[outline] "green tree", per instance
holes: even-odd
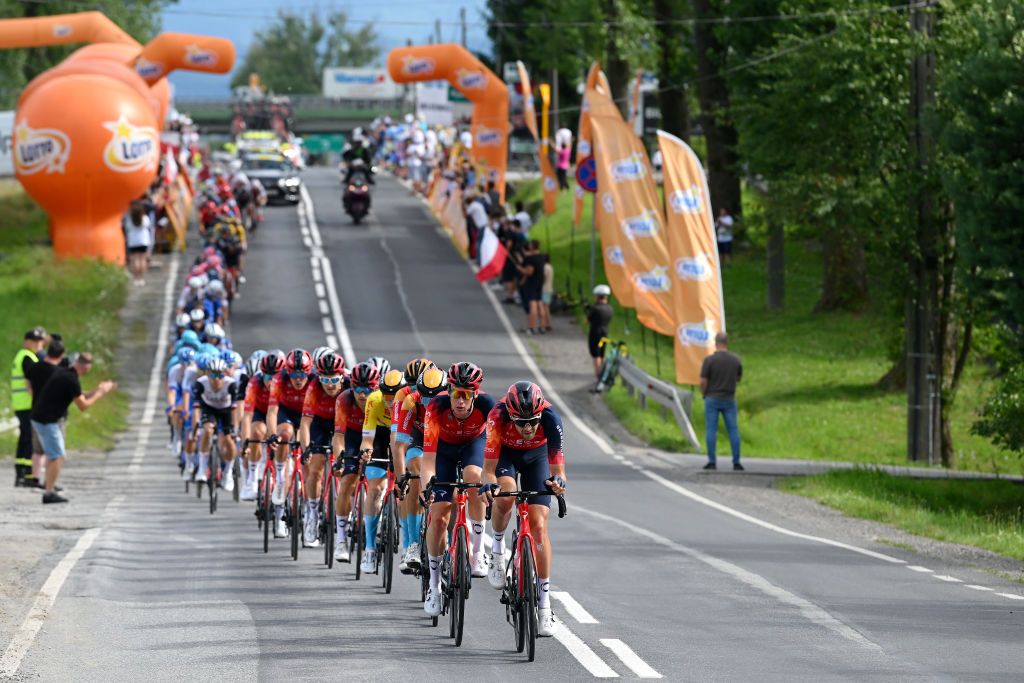
[[[78,0],[49,0],[45,3],[19,0],[0,0],[0,18],[39,17],[93,10],[101,11],[116,24],[141,43],[148,42],[160,29],[160,11],[177,0],[136,0],[132,3],[113,0],[96,0],[85,5]],[[82,45],[71,45],[0,51],[0,108],[12,108],[24,87],[36,76],[59,63]]]
[[[363,66],[375,60],[380,54],[377,36],[372,26],[367,25],[358,30],[349,30],[345,12],[332,12],[324,22],[315,11],[306,16],[287,10],[280,10],[277,18],[272,24],[256,32],[255,39],[244,60],[236,69],[232,78],[232,87],[247,84],[250,73],[258,73],[262,81],[270,91],[280,94],[307,94],[320,93],[322,86],[322,73],[325,68],[343,66]]]

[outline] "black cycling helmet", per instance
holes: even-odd
[[[270,350],[260,361],[259,369],[264,375],[271,376],[281,372],[285,365],[285,359],[283,351],[279,350]]]
[[[519,381],[509,387],[505,400],[507,411],[512,419],[528,420],[538,417],[544,408],[544,398],[539,386],[529,381]]]
[[[435,363],[424,357],[411,360],[406,366],[404,375],[406,383],[411,386],[416,383],[423,372],[430,368],[435,367]]]
[[[451,388],[455,388],[476,391],[480,388],[484,377],[483,370],[475,364],[470,362],[459,362],[452,365],[448,371],[448,383]]]
[[[352,370],[350,378],[352,386],[364,387],[368,387],[375,390],[379,387],[380,381],[380,375],[377,366],[369,362],[363,362],[356,365]]]

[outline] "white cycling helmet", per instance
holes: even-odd
[[[314,368],[318,368],[320,359],[329,353],[336,353],[335,349],[325,346],[315,347],[311,353]]]
[[[189,314],[184,312],[177,316],[176,321],[176,326],[181,328],[190,326],[191,319]]]
[[[200,282],[200,287],[205,287],[210,282],[210,278],[206,273],[197,276]]]
[[[600,284],[595,286],[593,290],[593,296],[610,296],[612,292],[609,286],[605,284]]]
[[[197,275],[189,278],[188,284],[191,289],[197,290],[203,287],[203,278]]]
[[[392,368],[390,362],[385,358],[381,356],[375,356],[368,358],[366,362],[376,367],[381,378]]]
[[[208,339],[209,338],[213,338],[224,339],[226,335],[224,330],[218,323],[210,323],[206,325],[204,331]]]
[[[194,308],[189,314],[190,318],[192,322],[200,322],[204,320],[206,316],[205,311],[201,308]]]
[[[207,293],[212,294],[215,298],[219,298],[225,294],[225,289],[223,283],[219,280],[212,280],[209,284],[207,288]]]

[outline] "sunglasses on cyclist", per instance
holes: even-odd
[[[210,378],[215,379],[222,379],[225,377],[225,373],[221,372],[213,372],[209,373]]]
[[[536,416],[534,417],[525,419],[513,418],[512,420],[513,424],[519,427],[534,426],[534,427],[539,425],[541,421],[541,416]]]
[[[367,395],[373,392],[373,390],[371,387],[361,386],[352,387],[355,394]]]
[[[323,376],[319,376],[319,380],[322,384],[329,385],[333,386],[339,384],[343,381],[343,377],[339,375],[331,376]]]
[[[457,389],[451,389],[450,394],[452,399],[469,400],[473,400],[476,394],[473,390]]]
[[[305,379],[309,374],[301,371],[294,371],[289,373],[289,377],[292,379]]]

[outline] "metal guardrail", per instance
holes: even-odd
[[[662,417],[667,418],[667,410],[672,412],[683,436],[700,452],[701,447],[690,420],[694,395],[687,391],[680,391],[669,383],[651,376],[641,370],[631,359],[627,358],[620,358],[619,375],[629,395],[636,397],[641,407],[646,408],[648,399],[662,407]]]

